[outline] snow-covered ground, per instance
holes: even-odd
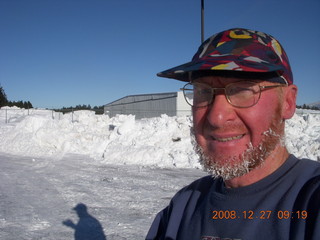
[[[104,240],[104,238],[85,238],[86,233],[91,234],[93,217],[99,221],[107,240],[139,240],[144,239],[156,213],[166,206],[173,195],[183,186],[204,175],[202,171],[198,169],[162,168],[145,167],[136,165],[105,164],[83,155],[68,154],[60,159],[35,158],[12,156],[0,153],[0,240],[7,240],[88,240]],[[80,217],[71,209],[80,203],[85,204],[91,217]],[[75,230],[64,224],[69,218],[74,224],[78,224]],[[73,235],[77,231],[82,233],[82,238]]]
[[[90,232],[87,228],[96,218],[104,230],[104,234],[108,240],[143,239],[156,213],[164,207],[177,190],[205,174],[202,172],[190,141],[190,127],[193,120],[189,117],[169,117],[164,115],[158,118],[135,120],[134,116],[121,115],[111,118],[105,115],[96,115],[89,111],[80,111],[64,115],[47,110],[25,109],[0,109],[0,169],[0,239],[10,240],[23,239],[29,240],[40,239],[77,239],[73,234],[80,230]],[[299,157],[305,157],[320,161],[320,113],[304,113],[295,116],[286,123],[286,143],[290,151]],[[91,217],[87,216],[85,224],[72,208],[80,203],[85,204]]]

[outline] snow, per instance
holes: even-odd
[[[145,239],[144,238],[156,213],[166,206],[171,198],[179,189],[205,174],[201,169],[190,140],[191,117],[169,117],[165,115],[155,118],[137,120],[131,115],[119,115],[110,119],[107,115],[96,115],[90,111],[78,111],[64,115],[49,110],[35,109],[1,108],[0,113],[0,229],[0,239],[23,239],[27,240],[36,239],[75,239],[80,225],[82,231],[96,218],[103,228],[107,240]],[[302,112],[286,122],[286,144],[290,152],[301,158],[305,157],[320,161],[320,112]],[[85,221],[72,210],[79,203],[86,204],[89,214]]]
[[[15,240],[19,239],[28,240],[71,240],[89,239],[101,240],[105,238],[84,238],[90,231],[93,221],[86,217],[79,218],[73,208],[81,203],[86,205],[91,216],[98,220],[102,227],[107,240],[137,240],[144,239],[149,228],[157,212],[164,208],[175,193],[182,187],[205,174],[200,169],[163,168],[154,168],[135,165],[103,164],[96,160],[83,155],[68,154],[60,159],[34,158],[1,154],[0,156],[0,165],[1,169],[0,180],[0,239],[7,240]],[[75,230],[64,224],[71,221],[78,226]],[[77,237],[76,231],[84,233],[82,237]]]
[[[66,154],[80,154],[87,155],[104,163],[147,165],[161,167],[199,168],[198,158],[194,152],[190,139],[190,129],[192,122],[192,117],[169,117],[163,114],[161,117],[138,120],[132,115],[119,115],[111,119],[106,115],[96,115],[91,111],[78,111],[67,114],[56,113],[49,110],[40,110],[34,109],[28,110],[13,108],[9,108],[5,117],[5,109],[0,110],[0,137],[1,143],[0,152],[16,155],[35,157],[62,157]],[[286,143],[291,153],[301,158],[320,159],[320,114],[312,113],[295,114],[293,118],[286,122]]]

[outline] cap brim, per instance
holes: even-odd
[[[243,60],[234,59],[234,61],[226,61],[225,59],[221,61],[207,61],[209,60],[193,62],[192,61],[161,72],[156,75],[160,77],[170,78],[182,81],[188,82],[192,80],[192,73],[199,72],[205,72],[209,75],[214,75],[214,74],[222,71],[226,72],[234,72],[235,75],[240,72],[257,73],[267,73],[278,72],[279,75],[283,72],[283,68],[281,66],[268,63],[269,62],[260,62]]]

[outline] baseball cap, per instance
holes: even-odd
[[[232,74],[242,76],[260,77],[261,76],[278,76],[276,77],[270,77],[265,80],[269,81],[288,84],[289,85],[293,83],[293,78],[291,69],[287,55],[279,42],[272,36],[262,32],[241,28],[234,28],[215,34],[202,43],[198,50],[190,62],[178,66],[156,74],[161,77],[171,78],[183,81],[191,81],[195,76],[227,74]]]
[[[76,205],[73,209],[73,210],[78,211],[86,211],[87,209],[86,205],[82,203],[80,203]]]

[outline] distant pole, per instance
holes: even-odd
[[[201,43],[205,42],[204,41],[204,0],[201,0]]]

